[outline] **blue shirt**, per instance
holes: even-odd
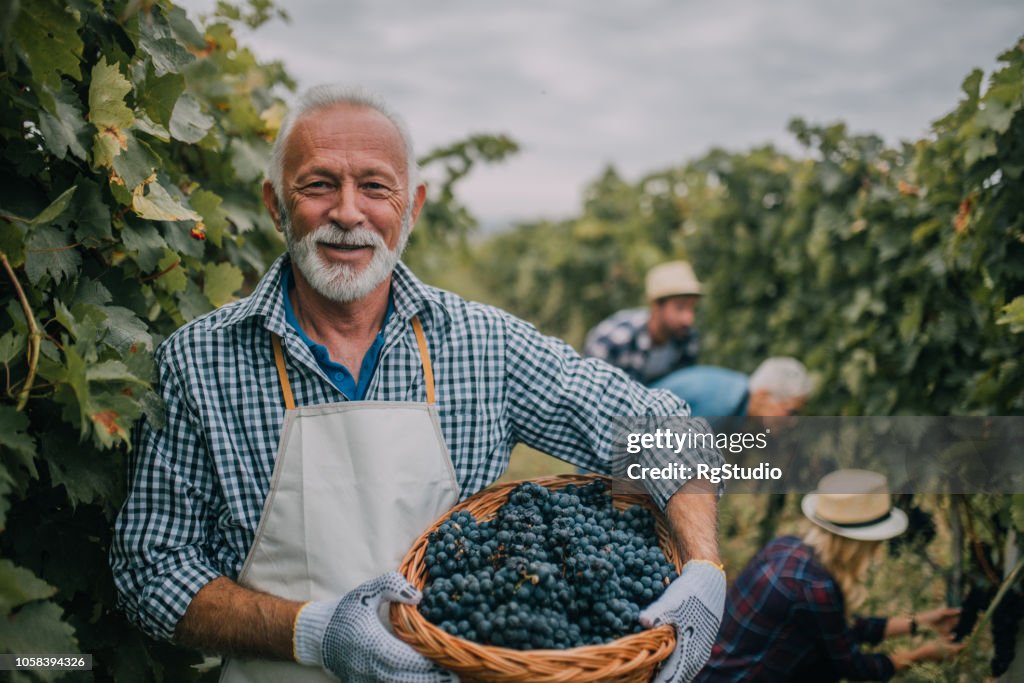
[[[250,295],[190,322],[166,339],[156,351],[157,389],[167,408],[161,423],[144,418],[137,424],[129,463],[128,496],[115,523],[110,559],[119,601],[128,618],[154,637],[169,639],[196,592],[217,576],[237,577],[253,540],[269,489],[286,410],[270,343],[274,333],[281,337],[296,406],[314,406],[347,400],[287,319],[280,280],[291,262],[286,254],[274,263]],[[532,325],[500,310],[424,285],[400,262],[392,275],[393,312],[384,328],[377,369],[369,377],[365,400],[425,402],[426,393],[419,350],[410,321],[414,315],[421,320],[433,363],[440,430],[447,444],[462,499],[495,481],[506,470],[511,449],[519,441],[588,470],[609,472],[617,416],[687,416],[687,407],[667,391],[648,390],[606,363],[581,357],[563,341],[540,334]],[[670,456],[675,463],[721,466],[723,457],[714,449],[697,449]],[[676,490],[678,481],[647,479],[646,485],[661,508]]]
[[[674,372],[651,384],[652,387],[667,389],[690,405],[691,415],[706,417],[745,417],[747,413],[749,394],[748,388],[749,378],[746,374],[725,368],[707,365],[695,365]]]
[[[302,340],[310,349],[313,356],[330,381],[350,400],[361,400],[365,397],[371,377],[377,366],[379,355],[384,343],[383,331],[393,311],[393,298],[389,292],[387,308],[381,329],[366,353],[360,365],[359,380],[357,385],[351,372],[343,365],[332,360],[326,347],[310,339],[301,327],[296,317],[290,300],[289,291],[294,279],[291,268],[283,269],[281,281],[281,291],[286,319]]]

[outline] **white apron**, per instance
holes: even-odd
[[[292,600],[302,601],[338,598],[365,581],[397,568],[414,541],[433,521],[458,501],[458,486],[436,412],[433,375],[427,346],[421,323],[414,316],[412,323],[420,350],[428,402],[355,401],[296,408],[285,368],[280,338],[273,338],[275,360],[287,409],[270,488],[255,537],[238,580],[241,585]],[[278,661],[229,659],[221,677],[221,683],[320,683],[338,680],[319,668]]]

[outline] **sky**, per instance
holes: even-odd
[[[1024,35],[1024,3],[1019,0],[859,0],[717,0],[622,0],[519,0],[509,3],[451,0],[431,2],[288,0],[289,23],[275,21],[239,37],[263,60],[280,60],[301,88],[328,82],[357,83],[376,91],[407,119],[419,154],[474,133],[505,133],[518,142],[522,150],[497,166],[479,166],[459,185],[458,196],[489,231],[519,220],[566,218],[579,212],[583,188],[611,163],[629,180],[697,157],[715,146],[738,151],[769,142],[794,153],[799,150],[785,126],[795,115],[815,124],[845,121],[853,132],[881,134],[888,142],[925,136],[929,123],[956,105],[962,80],[973,68],[994,69],[997,56]],[[214,0],[180,0],[192,17],[210,10]]]

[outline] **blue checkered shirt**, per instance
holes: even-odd
[[[699,351],[699,336],[694,330],[683,340],[671,339],[661,346],[654,347],[648,329],[650,311],[644,307],[619,311],[601,322],[588,333],[584,347],[584,355],[603,360],[621,369],[631,378],[644,384],[648,384],[678,369],[692,365],[696,362]]]
[[[272,351],[271,332],[281,336],[296,405],[307,406],[345,401],[285,317],[279,280],[290,262],[286,254],[276,261],[251,295],[195,320],[175,332],[157,349],[158,387],[166,405],[166,423],[161,429],[144,420],[137,425],[129,476],[129,494],[116,522],[110,560],[121,606],[132,621],[154,637],[169,639],[196,591],[218,576],[237,577],[253,540],[271,480],[285,409]],[[365,399],[385,401],[425,401],[423,370],[410,319],[418,314],[424,328],[433,364],[440,425],[451,455],[462,499],[493,483],[506,469],[512,447],[520,441],[589,470],[608,471],[612,448],[612,417],[630,415],[688,415],[686,406],[667,391],[649,391],[609,365],[582,358],[563,341],[543,336],[531,325],[500,310],[424,285],[401,263],[393,275],[394,311],[384,327],[384,344]],[[676,489],[677,481],[651,481],[651,492],[662,507]],[[680,462],[721,464],[717,451],[700,451],[676,456]]]

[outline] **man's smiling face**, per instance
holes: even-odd
[[[311,110],[297,121],[288,138],[283,159],[282,190],[279,223],[284,232],[296,266],[312,287],[332,301],[358,301],[387,279],[399,257],[422,203],[422,191],[410,202],[407,158],[404,141],[398,129],[382,114],[370,108],[343,104]]]

